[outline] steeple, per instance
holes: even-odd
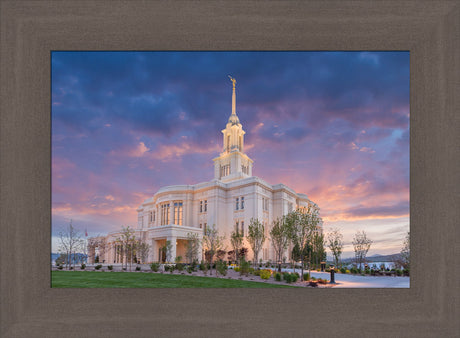
[[[232,112],[224,130],[222,130],[223,136],[223,150],[219,157],[214,159],[215,171],[215,178],[227,181],[252,176],[252,165],[253,161],[244,153],[244,139],[245,131],[244,131],[237,115],[236,114],[236,79],[228,75],[233,84],[232,101]]]
[[[232,103],[232,112],[230,117],[227,123],[238,124],[240,123],[237,115],[236,114],[236,79],[228,75],[233,84]]]

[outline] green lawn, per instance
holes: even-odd
[[[163,274],[155,273],[117,272],[74,271],[51,271],[52,288],[267,288],[294,287],[283,284],[273,284],[254,282],[223,278],[217,278],[203,277],[184,275],[172,275],[168,273]]]

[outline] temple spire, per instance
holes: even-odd
[[[236,115],[236,89],[235,91],[236,83],[236,79],[229,75],[228,76],[233,84],[232,104],[232,115]]]

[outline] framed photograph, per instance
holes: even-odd
[[[406,51],[341,51],[240,51],[194,52],[174,51],[53,51],[51,55],[52,91],[52,287],[129,287],[129,283],[118,274],[99,274],[103,271],[129,271],[135,287],[141,287],[140,278],[147,278],[144,287],[195,287],[205,287],[204,282],[223,283],[222,287],[250,285],[237,280],[260,282],[254,287],[290,285],[300,287],[397,287],[409,287],[409,107],[410,54]],[[194,276],[213,276],[206,281]],[[80,270],[69,275],[65,270]],[[143,272],[157,273],[147,277]]]
[[[459,108],[457,96],[459,40],[459,6],[451,1],[428,2],[288,2],[174,2],[74,2],[70,3],[6,1],[1,3],[2,36],[1,41],[1,216],[1,335],[6,337],[125,336],[291,336],[300,334],[334,336],[379,335],[425,337],[458,335],[459,300],[455,295],[458,272],[454,267],[458,229],[456,220],[458,137],[455,115]],[[410,57],[410,113],[409,117],[410,161],[409,197],[411,253],[410,288],[331,288],[327,289],[297,288],[225,288],[53,288],[50,270],[50,249],[52,245],[52,157],[53,152],[52,113],[53,98],[51,73],[53,53],[66,51],[241,52],[361,52],[380,53],[407,53]],[[209,91],[216,91],[213,103],[222,104],[222,118],[216,114],[212,118],[217,130],[209,128],[205,134],[219,134],[232,114],[230,103],[233,87],[228,75],[236,80],[236,113],[246,134],[246,150],[249,158],[260,155],[247,148],[250,131],[254,141],[270,124],[264,124],[257,133],[257,116],[243,115],[244,108],[257,98],[257,91],[250,92],[244,75],[226,69],[210,83]],[[151,185],[152,195],[164,186],[209,182],[209,165],[224,150],[223,137],[216,136],[216,155],[201,164],[202,170],[192,168],[187,172],[194,180],[171,178],[160,186]],[[279,182],[310,198],[313,193],[284,179]],[[139,138],[137,152],[148,153],[154,146]],[[267,180],[270,175],[254,161],[254,173]],[[109,192],[99,197],[109,203],[120,195]],[[195,78],[187,90],[198,92],[201,81]],[[373,155],[360,150],[370,145],[355,142],[356,152]],[[87,236],[106,235],[105,229],[100,228]],[[205,106],[197,93],[193,105]],[[85,110],[74,113],[76,124]],[[102,123],[114,125],[109,121],[93,121],[96,128]],[[277,83],[266,70],[267,82]],[[289,126],[293,143],[296,126]],[[209,138],[196,139],[204,147]],[[114,65],[101,63],[98,68],[109,68]],[[122,131],[119,138],[120,143],[127,141]],[[274,89],[271,99],[283,91]],[[108,78],[107,88],[117,82]],[[393,88],[397,95],[403,95],[400,89]],[[282,119],[281,126],[293,121]],[[273,137],[277,130],[269,129]],[[144,191],[131,186],[132,191]]]

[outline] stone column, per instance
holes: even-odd
[[[196,258],[198,259],[198,263],[199,263],[203,260],[202,257],[203,253],[202,255],[202,242],[201,238],[199,239],[198,250],[197,256]]]
[[[170,204],[170,215],[169,224],[174,224],[174,202],[171,201],[169,204]]]
[[[156,257],[158,254],[158,247],[157,243],[155,239],[152,239],[151,250],[150,254],[149,255],[149,260],[150,262],[154,262],[158,260],[159,262],[159,256],[157,260]]]
[[[90,246],[92,247],[88,248],[88,261],[90,264],[94,264],[95,260],[95,248],[94,246]]]
[[[167,237],[167,241],[170,241],[172,247],[171,248],[170,258],[171,262],[174,262],[176,257],[176,251],[177,247],[176,246],[176,242],[177,238],[175,237]]]

